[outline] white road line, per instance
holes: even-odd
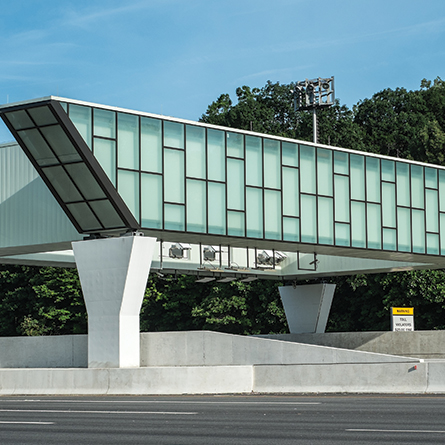
[[[195,412],[173,412],[151,411],[107,411],[85,410],[54,410],[20,409],[0,409],[0,412],[20,412],[43,413],[86,413],[109,414],[149,414],[172,415],[195,415],[199,413]]]
[[[445,433],[445,430],[410,430],[382,429],[347,429],[344,431],[361,432],[388,432],[393,433],[391,432],[398,433],[441,433],[441,434]]]
[[[126,403],[163,404],[218,404],[216,405],[225,404],[234,404],[257,405],[319,405],[323,402],[283,402],[251,401],[189,401],[176,401],[168,400],[170,401],[142,400],[74,400],[52,399],[45,400],[43,399],[29,399],[31,400],[23,399],[19,400],[11,399],[5,400],[0,398],[0,403],[5,402],[13,402],[17,403],[24,402],[28,403],[31,402],[45,402],[70,403],[109,403],[122,404]]]
[[[56,423],[54,422],[34,422],[16,421],[0,421],[0,424],[23,424],[42,425],[51,425]]]

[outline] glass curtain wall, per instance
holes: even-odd
[[[195,125],[72,104],[63,104],[69,116],[111,180],[143,228],[201,233],[270,240],[439,255],[445,254],[445,219],[445,170],[386,158],[303,144],[287,140]]]

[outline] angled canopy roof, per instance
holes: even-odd
[[[119,195],[111,182],[58,101],[50,99],[35,102],[3,107],[0,112],[2,118],[26,154],[73,224],[80,233],[112,232],[138,229],[139,225]]]

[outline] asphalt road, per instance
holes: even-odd
[[[0,397],[0,445],[19,444],[66,444],[87,445],[116,444],[223,445],[318,444],[422,444],[445,443],[445,396],[399,396],[385,395],[355,396],[254,396],[200,396],[142,397]]]

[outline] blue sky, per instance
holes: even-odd
[[[317,0],[236,0],[74,0],[0,0],[0,103],[12,102],[53,95],[196,120],[221,93],[229,93],[234,100],[236,87],[244,85],[260,87],[268,81],[284,83],[310,78],[335,76],[336,96],[349,107],[383,89],[400,87],[418,89],[422,78],[433,79],[438,76],[445,78],[445,0]],[[12,139],[4,125],[0,123],[0,143]]]

